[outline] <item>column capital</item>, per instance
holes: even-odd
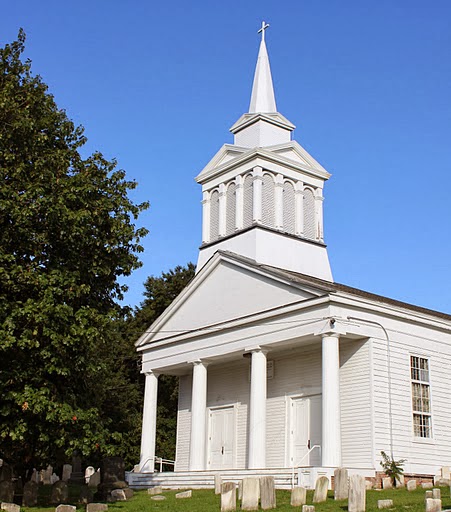
[[[152,370],[145,370],[140,372],[146,376],[146,377],[149,376],[153,375],[154,376],[157,378],[160,376],[160,373]]]
[[[326,331],[328,332],[323,332],[321,333],[321,337],[324,338],[329,337],[340,338],[340,337],[342,333],[335,331]]]
[[[263,348],[259,346],[249,346],[251,347],[246,347],[244,352],[244,356],[249,355],[250,355],[253,353],[262,353],[265,355],[270,351],[266,348]]]
[[[196,360],[191,360],[187,361],[188,364],[192,364],[194,366],[198,366],[203,365],[201,366],[207,367],[210,363],[207,361],[199,359],[194,359]]]

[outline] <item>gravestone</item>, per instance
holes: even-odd
[[[306,504],[306,489],[303,487],[296,487],[292,489],[290,502],[291,506],[298,507]]]
[[[397,475],[395,479],[395,487],[397,488],[401,488],[405,487],[405,478],[403,474],[399,474],[401,475]]]
[[[176,499],[192,498],[192,492],[191,490],[187,490],[187,491],[180,492],[175,495]]]
[[[441,499],[441,493],[440,489],[436,488],[435,487],[432,491],[432,498],[435,499]]]
[[[100,483],[101,479],[100,471],[99,470],[97,471],[91,475],[89,480],[88,485],[91,488],[97,488]]]
[[[263,510],[267,510],[276,508],[276,498],[274,476],[265,476],[260,478],[260,505]]]
[[[425,503],[425,511],[428,512],[441,512],[441,510],[442,504],[440,499],[436,499],[428,498]]]
[[[125,495],[127,500],[131,499],[133,497],[134,493],[134,491],[132,489],[128,488],[124,488],[123,491]]]
[[[75,451],[72,457],[72,473],[70,478],[71,482],[76,483],[80,483],[84,482],[84,473],[82,470],[82,460],[81,458],[76,451]]]
[[[40,474],[36,469],[34,469],[30,479],[38,484],[39,484],[41,480],[40,479]]]
[[[366,490],[371,490],[373,489],[373,485],[372,481],[368,480],[365,479],[365,484]]]
[[[444,479],[450,480],[451,478],[451,470],[449,466],[443,466],[441,469],[441,477]]]
[[[66,482],[62,481],[58,481],[53,484],[51,489],[50,502],[52,504],[62,504],[67,503],[68,499],[68,486]]]
[[[87,505],[86,512],[107,512],[108,510],[108,506],[107,504],[99,503],[90,503]]]
[[[3,462],[1,466],[0,467],[0,482],[3,481],[11,481],[12,479],[12,468],[10,465]]]
[[[260,483],[258,478],[248,477],[243,479],[242,488],[242,495],[241,510],[258,510],[260,489]]]
[[[55,512],[76,512],[76,507],[71,505],[63,504],[61,504],[56,507]]]
[[[94,467],[90,466],[88,466],[85,470],[85,483],[88,484],[91,476],[95,473],[95,471]]]
[[[1,503],[1,510],[3,510],[7,512],[20,512],[20,506],[16,504],[12,503]]]
[[[102,460],[100,471],[102,483],[113,483],[119,481],[125,481],[125,467],[123,459],[120,457],[107,457]]]
[[[337,468],[334,472],[334,500],[343,500],[348,498],[349,485],[348,474],[347,469],[343,468]]]
[[[432,497],[432,490],[428,490],[425,493],[425,498],[424,496],[425,501],[427,499],[432,499],[433,495]]]
[[[72,472],[72,465],[70,464],[64,464],[63,466],[62,477],[62,481],[67,482],[68,482],[71,476]]]
[[[302,512],[315,512],[315,507],[312,505],[303,505],[302,508]]]
[[[421,487],[424,489],[431,489],[433,488],[433,484],[430,482],[425,482],[421,484]]]
[[[80,487],[79,503],[86,504],[87,504],[93,501],[93,495],[92,490],[86,485],[84,485]]]
[[[386,477],[382,479],[382,487],[384,490],[388,489],[392,489],[393,487],[393,482],[391,478],[390,477]]]
[[[221,475],[217,474],[215,474],[214,477],[215,495],[223,493],[222,492],[222,479]]]
[[[12,481],[5,480],[1,482],[0,483],[0,502],[4,502],[11,503],[14,501],[14,485]]]
[[[221,512],[230,512],[236,510],[236,487],[235,483],[231,482],[227,482],[221,485]]]
[[[38,497],[38,484],[34,481],[30,480],[24,484],[23,497],[22,503],[24,507],[33,507],[37,505]]]
[[[151,495],[155,495],[163,493],[162,486],[153,486],[155,487],[148,488],[148,494]]]
[[[417,486],[416,480],[411,480],[407,481],[406,487],[408,491],[412,491],[416,490]]]
[[[327,500],[327,493],[329,485],[329,480],[326,476],[322,476],[317,479],[313,498],[313,503],[319,503],[323,502]]]
[[[53,473],[50,479],[51,486],[52,485],[56,482],[60,480],[59,476],[58,476],[54,473]]]
[[[383,500],[378,500],[377,505],[378,505],[378,509],[392,508],[393,506],[393,500],[389,499],[385,499]]]
[[[352,475],[349,480],[348,510],[348,512],[365,512],[366,504],[366,495],[365,478],[360,475]]]
[[[151,500],[158,501],[166,500],[166,497],[162,495],[154,495],[156,496],[151,496]]]
[[[126,501],[127,499],[123,489],[115,489],[111,491],[111,498],[115,501]]]
[[[238,483],[238,500],[240,500],[241,502],[242,496],[242,490],[243,484],[241,479]]]

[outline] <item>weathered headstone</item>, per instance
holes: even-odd
[[[214,477],[215,495],[223,493],[222,492],[222,479],[221,475],[217,474],[215,474]]]
[[[265,476],[260,478],[260,505],[263,510],[267,510],[276,508],[276,498],[274,476]]]
[[[403,474],[399,474],[401,475],[397,475],[395,479],[395,487],[397,488],[401,488],[405,487],[405,478]]]
[[[428,498],[425,503],[425,511],[428,512],[441,512],[441,510],[442,504],[440,499],[436,499]]]
[[[243,483],[241,479],[238,483],[238,498],[241,502],[242,497],[242,493]]]
[[[69,481],[70,478],[72,473],[72,465],[70,464],[64,464],[63,466],[62,477],[62,481],[66,481],[65,482]]]
[[[83,504],[87,504],[93,501],[93,495],[92,490],[86,485],[84,485],[80,487],[80,491],[79,502]]]
[[[5,502],[1,503],[1,510],[3,510],[7,512],[20,512],[20,506],[16,504],[12,503],[3,503]]]
[[[427,490],[425,493],[424,501],[425,500],[426,502],[426,499],[432,499],[433,495],[432,497],[432,490]]]
[[[369,480],[365,480],[365,484],[366,490],[372,490],[373,488],[373,482]]]
[[[366,504],[366,495],[365,478],[360,475],[352,475],[349,480],[348,512],[365,512]]]
[[[68,499],[68,486],[66,482],[62,481],[58,481],[53,484],[51,489],[50,502],[52,504],[62,504],[67,503]]]
[[[435,487],[432,491],[432,498],[435,499],[441,499],[441,493],[440,489],[436,488]]]
[[[24,507],[33,507],[37,505],[38,497],[38,484],[34,481],[30,480],[24,484],[23,497],[22,503]]]
[[[343,500],[348,498],[349,486],[349,481],[348,472],[346,468],[337,468],[334,472],[334,500]]]
[[[160,501],[165,500],[166,498],[165,496],[161,495],[154,495],[156,496],[151,496],[151,500]]]
[[[243,479],[242,488],[242,495],[241,510],[258,510],[260,489],[260,483],[258,478],[249,477]]]
[[[85,483],[88,484],[91,476],[95,473],[95,468],[91,466],[88,466],[85,470]]]
[[[4,462],[3,462],[1,466],[0,467],[0,482],[3,481],[11,481],[12,479],[12,467],[8,464]]]
[[[76,507],[71,505],[63,504],[61,504],[56,507],[55,512],[76,512]]]
[[[329,485],[329,480],[326,476],[322,476],[317,479],[313,498],[313,503],[319,503],[323,502],[327,500],[327,493]]]
[[[107,504],[99,503],[90,503],[87,505],[86,512],[107,512],[108,510],[108,506]]]
[[[31,480],[39,484],[41,480],[40,473],[35,469],[34,469],[31,476]]]
[[[84,482],[84,473],[82,470],[82,460],[80,456],[76,450],[73,454],[72,459],[72,473],[70,478],[71,482],[76,483],[80,483]]]
[[[99,470],[97,471],[91,475],[89,480],[88,485],[91,488],[97,488],[100,483],[101,479],[100,471]]]
[[[221,512],[231,512],[236,510],[236,487],[235,483],[231,482],[227,482],[221,485]]]
[[[302,512],[315,512],[315,507],[312,505],[303,505],[302,508]]]
[[[191,498],[192,496],[192,492],[191,490],[187,490],[187,491],[180,492],[175,495],[176,498],[178,499]]]
[[[41,471],[41,480],[44,485],[51,485],[51,477],[53,473],[53,467],[50,465],[48,465],[46,470]]]
[[[378,505],[378,509],[392,508],[393,506],[393,500],[389,499],[385,499],[383,500],[378,500],[377,505]]]
[[[132,489],[128,488],[124,488],[123,491],[125,495],[127,500],[131,499],[133,497],[134,493],[134,491]]]
[[[393,487],[393,482],[391,478],[390,477],[386,477],[382,479],[382,487],[384,490],[388,489],[392,489]]]
[[[450,479],[446,479],[439,477],[434,477],[434,485],[439,486],[449,486],[451,485],[451,481]]]
[[[60,480],[59,476],[54,473],[51,475],[50,482],[52,486],[55,482],[56,482]]]
[[[101,467],[101,479],[102,483],[113,483],[117,481],[125,481],[125,467],[123,459],[120,457],[107,457],[102,460]]]
[[[1,482],[0,483],[0,502],[4,502],[11,503],[14,501],[14,485],[12,481],[5,480]]]
[[[416,490],[417,487],[416,480],[411,480],[407,481],[406,487],[408,491],[412,491]]]
[[[115,489],[111,491],[111,498],[116,501],[126,501],[127,499],[123,489]]]
[[[431,489],[433,488],[433,484],[430,482],[425,482],[421,484],[421,487],[424,489]]]
[[[303,487],[295,487],[292,489],[291,496],[291,501],[290,499],[291,506],[298,507],[306,504],[306,489]]]
[[[451,468],[448,466],[443,466],[441,469],[441,477],[444,479],[450,480],[451,478]]]
[[[163,493],[162,486],[155,486],[147,489],[149,490],[147,491],[149,495],[155,495]]]

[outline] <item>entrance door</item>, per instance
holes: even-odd
[[[311,451],[314,446],[321,446],[321,395],[291,399],[291,465],[296,466],[319,466],[321,463],[321,455],[320,448],[315,448]]]
[[[229,469],[233,468],[234,458],[235,430],[235,411],[233,407],[228,407],[210,410],[209,417],[210,428],[209,441],[210,448],[209,459],[209,467],[212,469]]]

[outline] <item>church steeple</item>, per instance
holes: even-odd
[[[276,113],[277,111],[274,91],[268,54],[265,42],[265,31],[270,25],[263,22],[260,30],[262,37],[255,71],[249,111],[249,113]]]

